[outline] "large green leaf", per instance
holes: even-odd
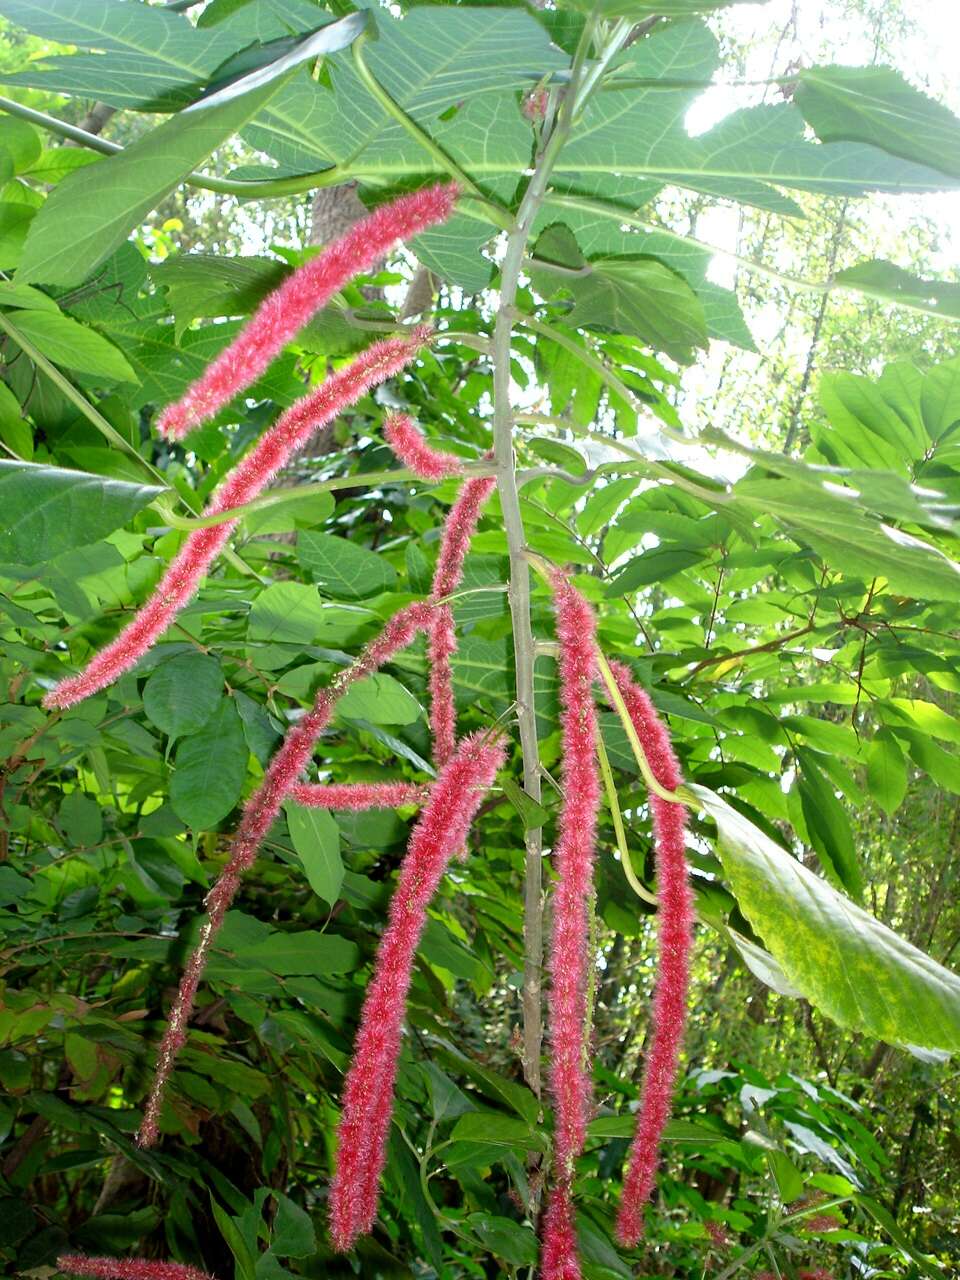
[[[247,767],[248,750],[240,717],[234,699],[225,697],[211,717],[199,731],[183,738],[176,752],[176,766],[170,782],[170,801],[175,813],[191,827],[197,830],[209,829],[231,812],[240,798]]]
[[[439,115],[472,99],[535,84],[545,72],[568,67],[568,59],[551,44],[545,30],[531,15],[512,7],[422,7],[413,7],[401,22],[379,8],[376,14],[378,38],[364,51],[369,67],[394,100],[419,123],[434,128]],[[334,55],[326,65],[331,89],[327,90],[303,76],[289,82],[245,132],[250,141],[284,165],[301,168],[356,160],[369,175],[393,174],[401,178],[437,165],[369,93],[347,55]],[[490,170],[490,160],[482,162],[485,151],[495,157],[499,140],[493,132],[473,128],[471,152],[479,164],[468,166],[473,177]]]
[[[804,118],[792,104],[753,106],[734,112],[702,136],[690,137],[684,126],[688,90],[626,87],[598,94],[584,113],[583,123],[559,157],[558,174],[610,174],[652,178],[780,212],[797,212],[796,206],[776,191],[777,187],[827,194],[856,196],[870,191],[915,192],[957,188],[958,180],[927,166],[892,156],[878,148],[855,142],[810,143],[804,136]]]
[[[176,116],[114,156],[70,175],[53,190],[31,225],[17,274],[18,281],[74,286],[87,278],[126,238],[177,184],[259,110],[274,93],[279,82],[272,82],[245,95],[204,110]]]
[[[383,557],[342,538],[327,534],[301,531],[297,540],[297,553],[300,564],[318,585],[323,593],[339,599],[361,599],[391,589],[396,581],[396,573],[389,561]]]
[[[173,739],[199,731],[216,711],[223,693],[223,678],[219,661],[211,655],[192,652],[179,655],[162,664],[151,673],[143,689],[144,709],[151,722]]]
[[[97,52],[44,57],[18,73],[5,76],[6,83],[20,84],[102,101],[117,107],[149,111],[176,110],[196,96],[214,70],[243,43],[222,29],[197,30],[183,15],[133,0],[122,4],[112,0],[0,0],[0,13],[12,23],[60,45],[68,44]]]
[[[265,940],[245,949],[242,957],[245,962],[266,968],[282,976],[321,976],[326,974],[348,972],[356,967],[359,949],[355,943],[341,936],[307,930],[294,932],[274,932]]]
[[[800,71],[794,99],[809,124],[823,142],[843,141],[866,142],[893,154],[960,178],[960,120],[948,108],[911,86],[898,71],[882,66],[856,67],[826,66]]]
[[[71,470],[22,462],[0,460],[0,563],[27,565],[42,564],[67,551],[96,542],[128,522],[138,512],[165,491],[158,487],[134,484]]]
[[[854,289],[861,294],[883,301],[888,301],[910,309],[938,316],[948,320],[960,320],[960,284],[921,278],[887,261],[873,260],[864,262],[838,272],[833,279],[836,284]]]
[[[818,854],[827,877],[838,888],[847,890],[859,900],[863,889],[863,878],[856,852],[849,820],[829,781],[819,767],[814,753],[799,745],[795,750],[802,771],[799,782],[799,790],[804,818],[811,841]]]
[[[344,868],[340,852],[340,833],[336,821],[328,811],[288,802],[285,807],[291,840],[302,863],[311,888],[331,906],[337,901],[344,876]]]
[[[103,380],[137,382],[137,377],[119,348],[95,331],[64,315],[40,309],[20,312],[14,322],[15,331],[21,334],[53,363]]]
[[[779,518],[794,539],[811,547],[833,569],[868,580],[884,577],[894,591],[911,597],[944,600],[960,600],[960,565],[936,546],[859,511],[856,492],[851,490],[849,499],[824,487],[818,493],[784,478],[756,478],[751,474],[733,487],[734,510],[747,508]]]
[[[549,298],[559,292],[570,293],[575,303],[568,319],[572,325],[637,335],[655,349],[664,351],[680,363],[691,363],[694,347],[706,347],[707,333],[702,305],[683,277],[656,260],[640,257],[602,257],[589,261],[583,256],[570,229],[554,225],[538,238],[533,279],[539,291]]]
[[[840,1025],[892,1043],[954,1051],[960,1048],[960,978],[931,959],[822,880],[710,790],[696,785],[689,787],[699,805],[717,823],[719,852],[724,868],[742,911],[781,967],[791,985]]]

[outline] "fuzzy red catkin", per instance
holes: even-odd
[[[206,899],[207,916],[196,947],[187,962],[159,1049],[156,1068],[138,1137],[141,1146],[151,1146],[159,1135],[159,1119],[164,1091],[180,1050],[185,1043],[191,1011],[212,944],[237,891],[243,874],[251,866],[262,842],[279,813],[282,804],[311,759],[316,740],[331,719],[337,701],[349,685],[378,669],[398,652],[409,645],[418,633],[427,629],[432,619],[433,606],[418,601],[399,610],[350,666],[338,674],[328,687],[317,691],[312,709],[292,726],[270,762],[262,783],[249,799],[232,843],[231,856]]]
[[[379,783],[323,784],[297,783],[290,789],[289,798],[306,807],[342,810],[364,810],[374,808],[396,808],[409,805],[420,805],[425,802],[429,790],[426,786],[401,782]]]
[[[465,844],[473,818],[504,759],[503,742],[475,734],[463,739],[430,788],[430,797],[412,833],[389,910],[389,917],[377,954],[374,973],[367,988],[353,1058],[344,1084],[335,1173],[330,1192],[330,1228],[335,1249],[344,1251],[373,1226],[393,1107],[393,1090],[402,1039],[402,1028],[415,953],[425,925],[427,908],[450,861]]]
[[[579,1280],[571,1190],[575,1158],[583,1151],[591,1099],[591,1077],[586,1063],[587,997],[589,970],[589,913],[592,894],[597,820],[601,793],[597,757],[598,723],[592,688],[597,674],[596,622],[591,606],[560,572],[552,576],[557,630],[562,735],[561,780],[563,796],[554,861],[558,878],[552,904],[552,926],[548,964],[550,979],[548,999],[551,1050],[550,1085],[554,1108],[554,1178],[544,1222],[542,1280]]]
[[[675,1079],[686,1020],[694,912],[685,851],[685,806],[651,794],[657,877],[659,966],[652,1011],[653,1035],[646,1061],[638,1124],[629,1155],[617,1224],[618,1239],[626,1246],[634,1246],[644,1234],[643,1207],[652,1192],[663,1130],[670,1116]],[[682,782],[681,771],[668,734],[645,690],[633,678],[628,666],[612,661],[611,669],[655,778],[664,788],[675,792]]]
[[[205,510],[206,515],[222,513],[256,498],[283,466],[308,442],[317,428],[360,399],[370,389],[399,371],[413,359],[430,330],[420,327],[410,336],[379,341],[290,407],[241,460],[213,496]],[[64,680],[46,695],[42,704],[48,708],[67,708],[111,684],[147,652],[194,595],[208,569],[228,541],[238,521],[232,519],[218,525],[192,531],[163,576],[153,594],[123,631],[91,660],[82,673]]]
[[[453,683],[452,659],[458,649],[452,606],[447,603],[438,606],[434,621],[428,633],[428,682],[430,697],[430,718],[436,763],[441,765],[452,755],[456,739],[456,712]],[[473,477],[465,482],[446,519],[431,589],[431,598],[435,601],[454,592],[462,581],[465,559],[481,513],[495,486],[495,477]]]
[[[578,1254],[578,1245],[572,1196],[572,1178],[563,1178],[551,1188],[543,1221],[543,1242],[541,1254],[541,1273],[544,1280],[582,1280]]]
[[[322,306],[355,275],[368,270],[397,243],[449,217],[458,193],[455,184],[439,184],[402,196],[360,220],[320,255],[301,267],[266,298],[234,341],[211,363],[180,400],[163,411],[157,425],[161,433],[171,440],[181,439],[259,377],[275,357]]]
[[[212,1280],[208,1274],[195,1267],[185,1264],[133,1258],[119,1259],[81,1255],[62,1255],[57,1260],[57,1269],[66,1273],[79,1276],[96,1277],[100,1280]]]
[[[462,474],[464,462],[456,456],[431,447],[408,414],[398,412],[388,415],[384,422],[384,438],[398,459],[417,476],[425,480],[438,481],[445,478]]]

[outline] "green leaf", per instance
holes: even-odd
[[[338,899],[344,874],[340,851],[340,833],[336,821],[328,811],[287,802],[285,807],[290,835],[295,850],[303,865],[310,885],[314,892],[332,906]]]
[[[907,774],[906,763],[898,741],[890,729],[882,728],[873,738],[867,751],[867,784],[872,796],[888,816],[892,816],[903,801],[907,788]]]
[[[891,263],[883,260],[861,262],[834,275],[835,284],[852,288],[863,295],[941,317],[948,320],[960,320],[960,284],[922,278]]]
[[[893,1043],[956,1051],[960,1046],[960,979],[893,932],[809,870],[715,794],[696,784],[689,788],[700,805],[718,826],[720,858],[742,911],[763,940],[791,984],[839,1025]]]
[[[174,117],[114,156],[68,176],[54,189],[32,223],[17,273],[19,282],[40,282],[68,287],[81,283],[117,249],[153,208],[208,156],[263,106],[276,90],[277,81],[208,110]]]
[[[522,1151],[536,1150],[545,1151],[549,1148],[545,1132],[533,1128],[521,1120],[498,1112],[485,1110],[467,1112],[458,1118],[450,1136],[452,1141],[466,1141],[510,1147]]]
[[[675,1119],[668,1122],[664,1132],[664,1141],[702,1144],[723,1141],[725,1135],[721,1132],[687,1120]],[[633,1112],[614,1116],[601,1116],[589,1122],[587,1130],[588,1137],[596,1139],[604,1139],[616,1137],[633,1137],[637,1127],[637,1116]]]
[[[913,1244],[900,1227],[896,1220],[881,1203],[859,1192],[853,1198],[878,1224],[903,1253],[915,1263],[923,1274],[933,1280],[943,1280],[943,1272],[940,1267],[931,1263]]]
[[[240,717],[233,699],[224,698],[212,716],[199,731],[181,739],[176,754],[176,767],[170,782],[170,801],[175,813],[191,827],[197,830],[207,830],[229,814],[240,798],[247,770],[248,750]]]
[[[960,179],[960,120],[944,105],[935,101],[908,83],[899,72],[887,67],[818,66],[800,71],[794,100],[807,121],[823,142],[845,141],[866,142],[897,156],[928,165]]]
[[[547,810],[524,791],[518,785],[512,778],[504,776],[500,780],[500,785],[507,798],[520,815],[525,830],[529,830],[542,828],[549,819],[549,814]]]
[[[249,314],[274,289],[290,274],[290,267],[277,259],[262,257],[224,257],[217,255],[197,253],[171,255],[162,262],[150,265],[150,275],[158,283],[167,288],[170,307],[176,319],[176,331],[178,339],[193,319],[231,317]]]
[[[297,539],[297,553],[299,562],[317,584],[323,593],[339,599],[362,599],[392,589],[396,582],[396,572],[387,559],[345,539],[324,533],[301,531]]]
[[[34,310],[18,312],[15,322],[15,329],[53,363],[94,377],[114,381],[138,382],[137,376],[119,349],[95,331],[64,315]]]
[[[803,813],[809,835],[828,877],[838,888],[847,890],[858,900],[863,890],[862,872],[858,861],[848,818],[831,785],[817,765],[814,753],[802,747],[796,747],[796,756],[802,772],[798,783]]]
[[[537,242],[533,279],[538,290],[549,298],[560,290],[571,293],[575,303],[568,320],[577,327],[593,327],[636,335],[683,364],[692,361],[692,348],[707,346],[707,333],[702,304],[683,277],[651,258],[601,257],[589,261],[583,256],[572,233],[564,226],[555,226],[542,233]]]
[[[337,705],[337,715],[377,724],[409,725],[421,718],[422,710],[416,698],[397,680],[387,674],[377,673],[350,686]]]
[[[24,120],[4,115],[0,120],[0,175],[5,183],[11,177],[29,170],[40,157],[43,147],[41,137],[37,129]]]
[[[173,739],[197,732],[206,724],[217,708],[223,693],[223,678],[218,659],[202,653],[188,653],[177,656],[162,664],[151,673],[143,689],[144,709],[151,722]]]
[[[186,105],[206,83],[211,73],[240,45],[223,32],[197,30],[183,15],[141,3],[117,4],[115,0],[0,0],[0,12],[12,23],[60,46],[68,44],[97,52],[44,57],[26,69],[6,78],[6,83],[21,84],[106,102],[117,107],[153,111],[170,111]]]
[[[65,796],[60,806],[59,819],[67,837],[74,846],[91,846],[99,843],[103,833],[103,825],[100,807],[95,800],[79,791],[75,790]]]
[[[529,1226],[524,1226],[509,1218],[482,1213],[472,1213],[465,1220],[486,1251],[495,1256],[503,1259],[513,1267],[532,1267],[536,1264],[538,1253],[537,1237]]]
[[[679,544],[663,544],[634,557],[625,567],[606,587],[606,597],[621,597],[631,592],[657,583],[661,583],[707,558],[706,551],[685,547]]]
[[[326,974],[350,972],[357,966],[359,950],[356,944],[341,936],[310,931],[272,933],[269,938],[244,949],[242,959],[247,963],[265,968],[282,976],[322,976]]]
[[[316,1237],[312,1219],[307,1212],[288,1197],[277,1191],[273,1191],[277,1204],[277,1213],[273,1224],[272,1249],[277,1255],[284,1257],[307,1257],[316,1252]]]
[[[756,479],[751,475],[733,485],[734,509],[748,506],[751,510],[778,517],[795,540],[812,548],[829,566],[847,575],[861,577],[868,582],[875,577],[885,578],[894,592],[913,598],[960,601],[960,565],[931,543],[857,511],[857,494],[852,491],[850,499],[824,489],[818,494],[787,479]]]
[[[237,1219],[231,1217],[214,1198],[211,1190],[209,1195],[212,1212],[218,1228],[234,1259],[236,1280],[256,1280],[255,1263],[254,1256],[237,1224]]]
[[[500,134],[506,121],[498,109],[510,91],[534,85],[546,71],[567,69],[570,60],[551,44],[548,34],[532,15],[511,7],[413,7],[400,21],[383,8],[376,11],[377,39],[364,50],[368,66],[393,99],[463,164],[463,144],[449,148],[459,131],[457,116],[442,125],[438,117],[452,107],[468,110],[476,98],[483,103],[483,114],[472,119],[467,145],[476,166],[467,165],[472,177],[483,178],[489,173],[492,156],[502,155],[499,172],[516,174],[514,147],[503,149]],[[367,172],[400,176],[434,170],[437,164],[370,95],[348,57],[334,54],[324,65],[328,80],[321,86],[302,76],[290,81],[245,132],[251,143],[281,163],[302,169],[307,156],[313,164],[357,162]],[[515,101],[509,103],[513,118],[522,123]],[[527,125],[527,160],[530,133]]]
[[[797,1199],[802,1195],[804,1187],[804,1179],[802,1174],[788,1157],[781,1151],[775,1150],[766,1152],[767,1161],[776,1181],[781,1201],[786,1204]]]
[[[44,563],[67,551],[97,542],[132,519],[134,515],[166,491],[161,488],[118,481],[101,476],[37,464],[0,460],[0,562],[27,566]]]
[[[369,15],[360,9],[298,37],[284,36],[268,42],[259,48],[246,48],[220,70],[203,97],[183,112],[207,111],[260,88],[303,63],[347,47],[368,27]]]
[[[274,643],[285,642],[303,644],[313,643],[324,624],[323,614],[324,608],[315,588],[300,583],[282,582],[271,585],[259,594],[252,605],[248,618],[248,635],[251,640]]]

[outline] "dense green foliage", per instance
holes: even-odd
[[[695,422],[677,388],[713,340],[755,350],[744,293],[713,283],[710,251],[687,230],[712,202],[733,202],[796,237],[802,213],[832,233],[840,202],[960,187],[960,121],[889,68],[808,68],[692,136],[684,117],[722,64],[719,2],[604,0],[546,9],[420,5],[364,22],[306,0],[214,0],[183,13],[130,0],[3,0],[2,81],[45,120],[0,114],[0,641],[0,1082],[0,1256],[14,1273],[49,1268],[62,1248],[183,1258],[242,1280],[334,1275],[454,1277],[531,1274],[551,1123],[521,1055],[525,837],[552,843],[559,747],[549,595],[534,584],[536,727],[545,786],[539,800],[524,794],[510,601],[509,498],[492,500],[468,558],[455,671],[462,730],[507,725],[513,753],[433,911],[416,970],[380,1224],[352,1260],[332,1259],[323,1215],[342,1076],[411,813],[320,813],[287,805],[220,936],[164,1113],[162,1146],[144,1153],[133,1142],[166,1009],[239,813],[287,726],[399,606],[426,593],[453,485],[400,479],[380,432],[385,406],[403,403],[442,446],[474,460],[491,447],[495,412],[513,429],[526,545],[565,566],[597,608],[603,649],[629,661],[667,718],[696,801],[690,854],[699,923],[685,1072],[645,1246],[620,1256],[611,1229],[642,1067],[656,923],[647,795],[616,713],[604,707],[602,725],[642,898],[630,890],[605,810],[597,891],[594,1071],[598,1111],[578,1174],[581,1244],[587,1277],[741,1275],[820,1264],[836,1275],[937,1276],[960,1254],[960,1101],[947,1056],[960,1047],[956,833],[960,816],[960,551],[960,357],[953,356],[960,285],[922,278],[867,251],[836,274],[813,250],[796,272],[843,291],[851,345],[860,309],[896,301],[916,340],[864,332],[862,357],[804,384],[785,432],[731,413]],[[42,693],[84,664],[148,595],[206,498],[280,409],[398,319],[416,263],[435,273],[437,338],[412,372],[337,421],[253,510],[197,599],[132,674],[64,714],[41,710]],[[458,213],[328,305],[251,390],[181,447],[162,443],[150,427],[309,248],[293,228],[308,191],[354,179],[368,203],[453,171],[467,187]],[[315,759],[322,780],[431,779],[424,652],[415,647],[346,695]],[[93,99],[118,109],[109,134],[66,146],[55,130]],[[518,207],[531,212],[513,313],[501,304]],[[596,85],[573,120],[560,104],[579,50]],[[326,56],[277,69],[299,37],[330,24]],[[521,108],[542,81],[552,92],[543,122]],[[551,180],[535,203],[524,197],[549,163]],[[206,89],[224,93],[205,109],[183,112]],[[514,403],[492,394],[498,366]]]

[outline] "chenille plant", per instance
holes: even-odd
[[[153,4],[141,0],[0,0],[0,15],[30,31],[0,68],[20,90],[104,96],[82,128],[9,97],[0,106],[0,511],[0,712],[0,908],[4,972],[47,968],[0,1004],[0,1133],[0,1258],[30,1275],[44,1268],[107,1280],[220,1280],[344,1274],[570,1280],[637,1274],[826,1280],[853,1268],[891,1275],[903,1256],[925,1277],[951,1222],[905,1223],[923,1182],[913,1147],[952,1124],[942,1057],[960,1049],[960,980],[950,971],[956,808],[937,788],[960,792],[952,700],[960,686],[956,360],[927,368],[957,310],[956,288],[852,251],[871,237],[855,199],[960,186],[960,122],[886,66],[811,68],[806,58],[725,79],[745,104],[712,127],[689,132],[690,107],[722,70],[725,0],[559,0],[546,6],[397,3],[345,13],[299,0]],[[678,374],[716,339],[751,351],[745,278],[763,318],[785,290],[810,299],[810,359],[762,421],[722,422]],[[848,294],[911,310],[895,349],[924,352],[879,374],[871,344],[853,362],[873,375],[817,374],[818,343],[836,365],[852,339]],[[737,289],[718,285],[714,250],[692,232],[717,199],[740,206]],[[300,235],[306,206],[275,203],[310,194],[311,248],[232,260],[225,251],[237,227]],[[895,1159],[876,1139],[871,1088],[888,1080],[918,1104]],[[833,239],[807,272],[786,277],[777,258],[825,222]],[[172,251],[180,227],[208,219],[217,253]],[[208,158],[229,139],[244,166],[227,175]],[[783,1046],[804,1036],[802,1070]],[[39,129],[77,145],[41,148]]]
[[[498,729],[457,740],[452,660],[457,650],[451,598],[460,585],[471,540],[497,480],[492,474],[466,478],[445,522],[429,599],[401,607],[353,664],[317,693],[312,709],[292,726],[274,754],[231,842],[230,857],[207,898],[207,915],[171,1009],[138,1136],[143,1147],[159,1139],[164,1092],[187,1038],[194,1002],[212,947],[238,889],[286,799],[317,808],[368,809],[424,803],[409,843],[362,1013],[353,1063],[345,1080],[335,1173],[330,1192],[330,1229],[335,1248],[345,1251],[373,1227],[386,1151],[407,992],[428,906],[451,859],[464,848],[473,820],[505,757]],[[590,933],[597,819],[601,795],[595,686],[598,678],[596,624],[592,608],[559,570],[550,576],[556,610],[563,734],[561,783],[564,800],[559,822],[550,964],[550,1082],[555,1111],[554,1180],[544,1218],[544,1280],[573,1280],[580,1276],[572,1194],[575,1160],[583,1151],[591,1108],[589,1065]],[[339,699],[354,682],[380,669],[426,631],[433,751],[439,774],[429,788],[400,784],[312,784],[301,780]],[[356,228],[262,303],[249,325],[179,403],[161,416],[161,428],[175,436],[226,402],[261,370],[242,371],[248,353],[274,350],[346,281],[346,262],[358,270],[378,258],[402,233],[448,217],[455,192],[439,187],[383,208],[360,224],[376,242],[359,248]],[[685,1014],[690,918],[682,828],[671,815],[679,806],[655,800],[658,867],[664,916],[664,965],[655,1003],[655,1034],[637,1139],[626,1184],[620,1236],[630,1245],[639,1237],[639,1205],[650,1193],[660,1136],[667,1117]],[[430,334],[421,326],[412,339],[382,339],[284,413],[226,479],[209,506],[212,513],[224,515],[257,495],[313,433],[377,382],[400,371]],[[80,673],[48,694],[47,705],[64,707],[91,695],[135,664],[189,601],[236,521],[193,532],[147,603],[125,630]],[[384,439],[414,474],[429,481],[463,474],[459,459],[431,448],[408,415],[392,413],[384,423]],[[617,672],[660,784],[675,789],[680,779],[668,739],[645,696],[622,667]]]

